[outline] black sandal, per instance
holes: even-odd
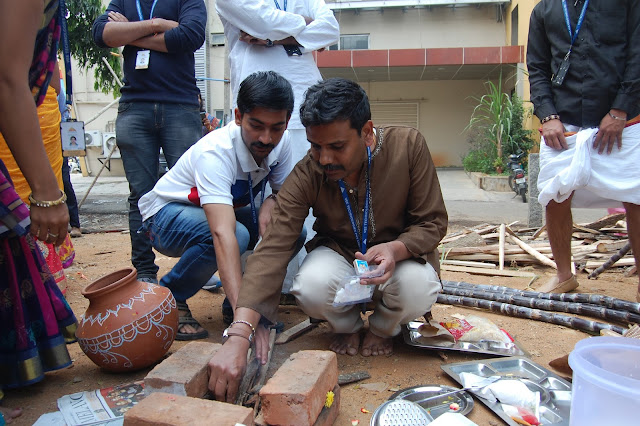
[[[195,340],[207,338],[209,334],[207,330],[203,328],[199,322],[194,319],[188,306],[186,302],[177,302],[177,307],[179,311],[187,311],[185,312],[179,312],[178,329],[175,340],[182,341]],[[200,331],[193,333],[185,333],[179,331],[184,325],[190,325],[195,328],[199,327],[204,329]]]

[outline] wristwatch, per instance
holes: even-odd
[[[268,39],[266,39],[266,47],[272,47],[274,46],[274,42],[272,40]]]
[[[248,335],[250,336],[246,336],[243,334],[232,332],[230,333],[230,326],[223,331],[222,338],[222,344],[223,344],[227,341],[229,337],[234,336],[242,337],[248,340],[250,344],[252,344],[254,336],[253,332]]]

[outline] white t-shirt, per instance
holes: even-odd
[[[224,26],[224,30],[229,46],[230,77],[232,92],[231,97],[235,106],[240,83],[249,75],[258,71],[275,71],[284,77],[291,83],[295,98],[295,104],[288,128],[293,129],[303,129],[299,116],[299,111],[306,89],[322,79],[312,54],[316,50],[327,47],[339,41],[339,25],[332,12],[323,0],[216,0],[216,9]],[[302,56],[288,56],[281,44],[270,47],[252,45],[239,40],[241,30],[259,39],[281,40],[292,35],[301,45]],[[313,22],[306,26],[303,16],[312,18]]]
[[[183,154],[174,166],[158,181],[152,190],[139,199],[139,207],[143,221],[148,219],[170,202],[177,202],[199,206],[206,204],[225,204],[239,207],[249,204],[249,190],[248,181],[250,172],[253,188],[253,196],[257,196],[263,186],[262,181],[266,178],[273,190],[278,191],[293,167],[289,132],[285,131],[281,140],[259,166],[256,163],[242,139],[240,129],[234,121],[225,126],[206,135]]]

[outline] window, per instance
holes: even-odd
[[[224,46],[225,44],[225,37],[224,33],[210,33],[210,45],[213,46]]]
[[[369,49],[369,34],[353,34],[349,35],[341,35],[340,38],[339,44],[330,45],[329,50],[365,50]]]

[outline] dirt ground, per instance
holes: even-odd
[[[372,377],[363,382],[346,385],[342,388],[340,411],[335,425],[351,425],[352,420],[358,419],[360,425],[368,425],[373,411],[395,391],[408,387],[430,384],[458,386],[440,367],[445,364],[486,358],[481,355],[450,352],[439,352],[408,346],[399,337],[394,343],[394,353],[390,356],[366,358],[361,356],[337,355],[340,374],[366,370]],[[12,424],[31,425],[44,413],[57,411],[56,399],[66,394],[132,382],[144,378],[149,369],[127,374],[115,374],[102,371],[85,356],[76,342],[68,347],[74,362],[70,368],[49,373],[44,381],[29,387],[7,392],[3,406],[8,407],[22,407],[25,413]],[[129,235],[125,232],[95,232],[73,240],[76,251],[75,264],[67,270],[67,298],[78,318],[89,304],[80,291],[94,280],[121,267],[129,266],[130,250]],[[585,333],[555,325],[529,320],[513,318],[465,308],[438,304],[431,310],[436,319],[458,313],[479,313],[509,332],[536,363],[548,368],[548,362],[571,351],[577,341],[589,337]],[[223,328],[221,310],[223,294],[200,291],[189,303],[194,315],[210,333],[209,342],[219,342]],[[598,280],[588,282],[584,274],[579,276],[581,284],[580,291],[598,293],[634,301],[638,280],[636,276],[627,278],[620,271],[604,273]],[[326,325],[322,325],[285,345],[276,346],[268,377],[293,353],[305,349],[327,350],[331,335]],[[510,278],[492,277],[443,271],[442,279],[480,284],[500,285],[523,289],[529,282],[529,278]],[[474,409],[467,417],[479,425],[499,425],[504,423],[476,399]],[[122,229],[122,218],[102,218],[85,218],[86,227],[92,231]],[[280,306],[280,317],[287,329],[305,319],[304,314],[296,306]],[[176,261],[159,254],[156,260],[162,276]],[[552,273],[550,268],[525,267],[520,270],[534,270],[543,280]],[[450,233],[473,224],[465,223],[452,223]],[[173,353],[186,343],[175,342],[168,353]],[[369,390],[363,383],[376,384],[384,390]]]

